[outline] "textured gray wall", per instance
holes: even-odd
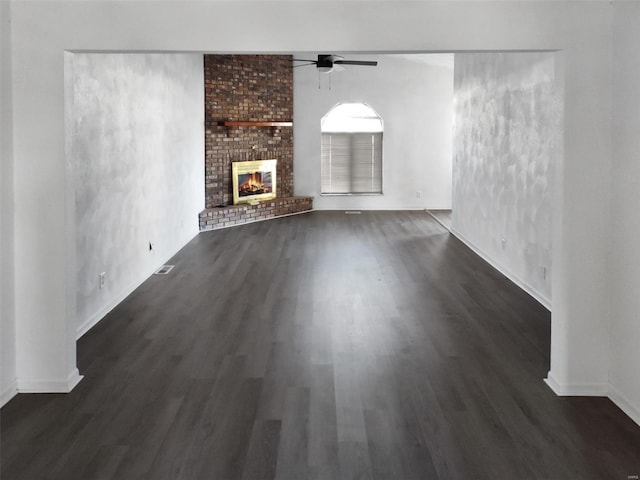
[[[475,53],[471,54],[456,54],[454,77],[454,139],[452,228],[456,234],[507,275],[549,307],[551,300],[551,245],[553,169],[561,154],[561,99],[558,93],[554,53]]]
[[[74,166],[75,180],[77,236],[77,306],[78,334],[83,333],[193,237],[198,233],[198,213],[204,206],[204,105],[202,56],[195,54],[75,54],[67,65],[72,98],[67,100],[67,121],[71,130],[71,155]],[[101,272],[107,273],[104,288],[100,289],[98,279]],[[149,251],[149,241],[155,245]]]

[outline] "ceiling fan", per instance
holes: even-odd
[[[345,60],[343,56],[322,54],[315,60],[293,59],[293,61],[304,62],[308,63],[293,66],[296,67],[315,65],[320,73],[329,73],[333,71],[341,71],[345,69],[343,65],[375,66],[377,66],[378,61],[369,61]]]

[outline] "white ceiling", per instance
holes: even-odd
[[[407,54],[390,54],[389,56],[400,58],[410,61],[436,67],[441,67],[453,69],[454,65],[454,53],[427,53],[413,54],[409,53]]]

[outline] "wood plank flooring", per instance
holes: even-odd
[[[542,381],[549,368],[550,314],[450,235],[426,212],[365,212],[356,216],[339,212],[317,212],[201,234],[170,261],[176,266],[168,276],[153,276],[78,342],[78,363],[85,380],[69,395],[18,395],[1,410],[1,480],[143,479],[148,480],[253,479],[475,479],[563,479],[624,480],[640,474],[640,429],[606,398],[557,398]]]

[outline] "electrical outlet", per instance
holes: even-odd
[[[99,274],[99,289],[103,289],[105,285],[106,276],[106,272],[103,272]]]
[[[416,194],[415,192],[416,199],[421,199],[422,195],[422,192],[420,191],[416,191]]]

